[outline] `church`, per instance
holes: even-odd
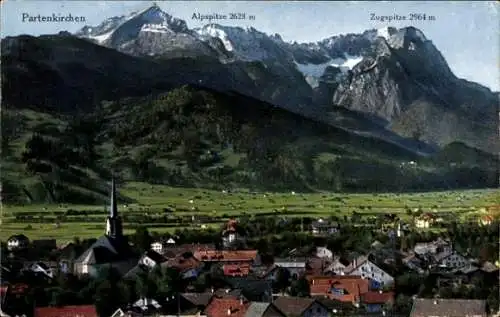
[[[106,226],[105,235],[101,237],[93,244],[80,256],[76,260],[74,264],[74,273],[77,275],[84,275],[97,276],[98,272],[103,268],[112,267],[118,270],[122,274],[124,274],[137,264],[138,257],[133,251],[123,233],[123,227],[121,218],[118,213],[115,181],[113,178],[111,188],[109,214],[106,220]]]

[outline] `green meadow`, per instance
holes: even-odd
[[[314,217],[349,216],[355,212],[367,217],[387,213],[397,214],[402,219],[408,219],[407,209],[421,208],[425,212],[446,215],[460,221],[474,220],[479,214],[486,213],[489,207],[500,205],[500,190],[471,190],[397,194],[397,193],[352,194],[323,192],[309,193],[287,192],[251,192],[247,190],[218,191],[195,188],[184,188],[138,183],[128,183],[118,188],[120,196],[130,198],[134,203],[119,204],[119,210],[124,219],[125,233],[132,233],[137,223],[134,219],[147,219],[140,224],[157,233],[172,232],[178,229],[217,227],[230,217],[251,216],[255,217],[264,216],[296,217],[305,216]],[[69,205],[31,204],[29,205],[3,205],[0,239],[4,241],[11,235],[24,232],[30,239],[47,238],[56,238],[58,242],[71,241],[73,237],[88,238],[97,237],[103,234],[107,205]],[[195,221],[199,217],[204,220]]]

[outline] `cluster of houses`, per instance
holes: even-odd
[[[114,182],[112,186],[110,213],[107,218],[105,234],[76,258],[69,256],[72,243],[62,246],[61,256],[57,261],[49,263],[35,262],[25,266],[25,270],[53,279],[55,271],[71,272],[79,276],[96,276],[101,268],[113,266],[124,278],[135,278],[142,272],[148,272],[157,267],[176,268],[184,279],[195,279],[205,272],[217,270],[226,282],[224,287],[203,292],[188,292],[178,294],[176,312],[166,311],[162,304],[152,299],[144,298],[119,309],[109,317],[140,316],[171,316],[244,317],[325,317],[352,311],[353,316],[368,314],[386,316],[395,302],[395,278],[391,274],[390,266],[398,256],[407,268],[421,274],[432,272],[442,273],[442,283],[460,276],[465,284],[472,274],[490,274],[498,278],[498,268],[490,263],[477,264],[456,252],[450,242],[440,239],[430,243],[418,243],[411,252],[387,250],[379,243],[374,243],[372,252],[355,257],[349,262],[325,247],[317,247],[314,255],[301,257],[294,254],[293,249],[288,258],[275,258],[271,261],[264,261],[256,250],[234,249],[235,244],[244,245],[245,235],[238,227],[237,220],[230,220],[221,233],[224,248],[218,249],[212,244],[178,244],[173,238],[152,243],[151,249],[140,255],[135,254],[123,234],[122,222],[117,210]],[[415,298],[410,317],[431,316],[486,316],[486,303],[482,300],[446,299],[427,299]],[[274,292],[272,286],[283,270],[287,271],[291,279],[305,278],[309,286],[309,297],[296,297]],[[94,305],[50,307],[34,307],[34,317],[79,316],[98,316]],[[2,266],[1,308],[6,307],[12,295],[21,294],[30,286],[10,283]],[[339,229],[337,224],[321,220],[312,224],[311,230],[315,234],[333,234]],[[12,236],[8,243],[8,249],[15,252],[27,247],[30,243],[24,235]],[[9,316],[4,312],[0,311],[0,316]]]

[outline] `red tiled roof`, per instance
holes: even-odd
[[[369,291],[369,292],[362,294],[362,302],[366,304],[385,304],[385,303],[394,301],[394,293],[392,292],[388,292],[380,293],[382,292]]]
[[[224,275],[229,276],[246,276],[249,274],[250,270],[250,266],[247,262],[242,264],[224,264],[223,267]]]
[[[360,278],[359,276],[323,276],[319,277],[309,277],[310,285],[310,291],[311,295],[326,295],[330,298],[343,302],[354,302],[359,299],[361,295],[367,293],[369,289],[369,280]],[[343,291],[343,294],[335,294],[331,292],[332,287]]]
[[[214,251],[208,250],[206,251],[195,251],[193,256],[197,259],[201,261],[220,262],[231,261],[238,262],[253,261],[257,256],[257,250],[240,250],[232,251],[228,250]]]
[[[192,269],[197,268],[202,264],[194,257],[185,257],[181,255],[162,263],[161,265],[166,265],[166,266],[174,268],[182,272]]]
[[[486,221],[492,222],[493,221],[493,217],[490,215],[483,215],[481,218],[481,220]]]
[[[242,300],[235,298],[215,298],[215,296],[205,309],[205,314],[209,317],[244,317],[250,305],[250,302]]]
[[[77,317],[75,316],[82,317],[98,317],[98,315],[95,306],[91,305],[81,305],[79,306],[74,306],[52,307],[41,307],[35,308],[34,317]]]

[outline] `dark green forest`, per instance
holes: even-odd
[[[191,86],[185,86],[165,93],[101,103],[94,111],[67,115],[8,107],[2,114],[2,149],[5,171],[4,189],[10,202],[40,201],[85,203],[101,201],[106,193],[105,182],[113,174],[121,179],[179,186],[214,188],[239,187],[272,190],[299,190],[303,191],[326,190],[341,192],[423,191],[456,188],[494,187],[497,181],[496,172],[497,161],[495,157],[459,143],[452,144],[430,157],[420,157],[395,145],[379,140],[355,135],[325,124],[313,121],[261,101],[234,93],[222,93]],[[26,180],[19,184],[18,178]]]

